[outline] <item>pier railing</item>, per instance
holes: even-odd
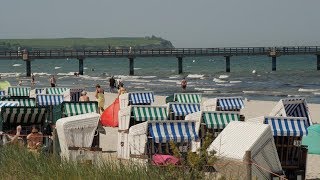
[[[36,50],[28,51],[28,55],[30,59],[48,59],[71,58],[86,58],[121,57],[162,57],[169,56],[182,57],[209,56],[241,56],[264,55],[270,55],[271,51],[279,55],[288,55],[311,54],[318,54],[320,50],[320,46],[293,46],[291,47],[240,47],[218,48],[185,48],[163,49],[117,49],[95,50]],[[22,59],[23,51],[0,51],[0,59]]]

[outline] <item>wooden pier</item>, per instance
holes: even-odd
[[[320,46],[291,46],[289,47],[245,47],[223,48],[185,48],[163,49],[118,49],[96,50],[45,50],[23,51],[0,51],[0,59],[20,59],[26,61],[26,68],[27,76],[31,76],[31,60],[38,59],[64,59],[71,58],[79,60],[79,74],[83,75],[84,60],[88,58],[128,58],[129,62],[129,74],[134,76],[134,59],[140,57],[173,57],[177,58],[178,64],[178,72],[179,74],[183,73],[182,61],[184,57],[215,56],[224,56],[226,59],[226,72],[230,72],[230,60],[232,56],[269,56],[272,60],[272,71],[276,71],[276,60],[278,56],[289,55],[317,55],[317,70],[320,70]]]

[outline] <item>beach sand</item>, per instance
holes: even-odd
[[[245,102],[245,108],[240,113],[244,114],[246,119],[249,119],[267,115],[269,114],[277,103],[276,101],[262,101],[250,100]],[[108,156],[116,157],[117,146],[118,135],[117,137],[118,130],[117,128],[105,127],[106,135],[101,135],[100,144],[103,150],[109,153]],[[307,179],[316,178],[320,178],[320,155],[309,155],[307,162]],[[314,123],[320,123],[320,108],[320,104],[309,104],[309,110],[311,118]],[[105,108],[109,106],[116,99],[118,95],[114,93],[105,93]],[[155,96],[155,101],[154,105],[164,105],[166,96]],[[90,98],[90,100],[95,100],[94,96],[94,92],[89,92],[88,95]]]

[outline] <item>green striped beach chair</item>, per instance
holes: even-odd
[[[50,88],[46,88],[46,94],[63,94],[66,90],[67,92],[68,88],[58,87],[48,87]]]
[[[62,103],[62,109],[63,117],[68,117],[82,114],[91,113],[93,112],[98,113],[98,104],[96,101],[82,102],[68,102],[66,101]]]
[[[201,103],[202,98],[202,94],[198,93],[175,93],[174,96],[174,100],[175,102],[184,103]]]
[[[15,96],[20,96],[29,97],[31,88],[29,87],[8,87],[8,95],[12,97]]]
[[[47,111],[48,113],[47,108],[41,107],[1,107],[0,122],[0,131],[5,131],[15,129],[17,125],[28,126],[37,125],[44,126],[44,124],[48,116]]]

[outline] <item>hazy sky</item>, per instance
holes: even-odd
[[[202,47],[245,46],[270,46],[293,45],[320,45],[320,0],[314,0],[190,0],[116,0],[112,1],[106,0],[2,0],[0,7],[0,38],[50,38],[73,37],[94,37],[145,36],[156,35],[171,41],[175,47]]]

